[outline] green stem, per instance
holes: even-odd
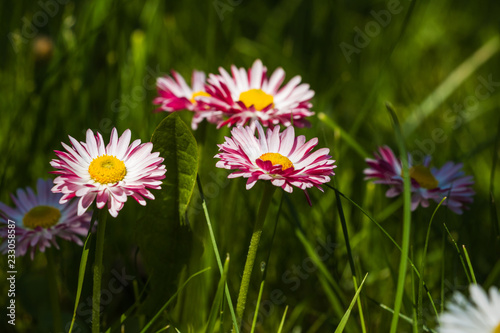
[[[94,267],[93,286],[92,309],[92,333],[100,333],[100,312],[101,286],[102,272],[103,268],[102,265],[104,242],[105,229],[106,225],[107,211],[104,207],[100,212],[97,227],[97,234],[96,247]]]
[[[243,274],[238,296],[236,312],[237,317],[238,327],[241,327],[241,323],[243,318],[250,281],[251,275],[253,268],[265,220],[272,196],[276,187],[271,184],[264,184],[266,185],[259,208],[251,239]]]
[[[409,171],[408,159],[404,143],[404,139],[401,130],[396,114],[391,105],[387,103],[386,106],[392,118],[397,140],[399,145],[401,164],[402,162],[403,184],[403,226],[401,252],[395,300],[393,317],[391,323],[390,333],[396,333],[403,299],[406,277],[411,234],[411,185]]]
[[[48,248],[45,253],[47,261],[47,275],[51,306],[53,322],[55,332],[62,332],[61,315],[59,300],[59,293],[57,283],[57,273],[55,267],[52,249]]]

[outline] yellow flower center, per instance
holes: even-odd
[[[124,162],[114,156],[104,155],[96,158],[90,163],[88,171],[90,176],[93,180],[102,184],[116,183],[124,178],[127,172]]]
[[[282,166],[282,171],[283,171],[289,168],[294,167],[292,162],[286,157],[278,153],[266,153],[262,155],[259,158],[264,161],[270,161],[274,165],[278,165],[278,164]]]
[[[500,333],[500,322],[496,327],[492,333]]]
[[[428,189],[433,189],[437,187],[439,183],[436,179],[432,174],[429,168],[422,165],[417,165],[419,166],[414,166],[410,168],[409,173],[411,178],[415,180],[421,187]]]
[[[197,103],[195,99],[196,97],[203,96],[208,97],[212,96],[208,93],[204,91],[198,91],[193,93],[190,100],[192,104],[196,104]]]
[[[266,107],[272,104],[272,107],[274,107],[273,100],[274,102],[273,96],[266,93],[260,89],[251,89],[241,93],[239,97],[239,101],[243,102],[248,109],[253,105],[257,111],[261,111]]]
[[[61,214],[59,210],[54,207],[50,206],[37,206],[33,208],[23,216],[23,225],[27,228],[34,229],[39,226],[46,229],[54,225],[60,220]]]

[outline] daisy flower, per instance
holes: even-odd
[[[77,203],[59,204],[62,194],[55,194],[51,192],[52,180],[37,179],[36,195],[31,187],[16,190],[16,195],[11,195],[15,208],[10,207],[0,201],[0,221],[5,227],[0,228],[0,237],[4,240],[0,246],[0,251],[5,254],[9,251],[7,239],[8,238],[9,220],[14,221],[15,225],[16,244],[15,251],[15,256],[24,256],[30,248],[30,256],[33,260],[36,249],[43,252],[52,246],[59,249],[57,238],[72,241],[79,245],[83,245],[80,236],[85,236],[89,230],[91,217],[90,212],[77,216]]]
[[[151,142],[141,144],[141,140],[135,140],[130,145],[131,133],[128,129],[118,138],[117,130],[113,127],[109,144],[105,146],[100,132],[96,135],[89,129],[86,134],[86,142],[80,142],[69,136],[72,146],[61,143],[66,151],[54,151],[59,159],[54,159],[49,163],[58,170],[51,172],[59,175],[54,181],[55,186],[51,190],[56,193],[64,193],[59,202],[62,204],[75,197],[79,197],[78,206],[78,215],[82,215],[96,199],[98,209],[101,209],[107,204],[110,215],[116,217],[126,201],[128,196],[132,196],[140,205],[146,205],[145,198],[154,199],[153,195],[148,189],[159,189],[166,172],[165,166],[161,164],[163,160],[158,153],[151,153],[153,146]]]
[[[197,129],[199,123],[204,119],[212,123],[217,123],[222,121],[222,112],[207,110],[206,106],[200,106],[197,101],[198,97],[202,96],[211,97],[205,90],[206,77],[205,72],[193,70],[191,81],[192,87],[189,86],[181,75],[175,71],[172,71],[172,77],[168,76],[158,78],[156,83],[159,96],[154,99],[153,103],[159,106],[158,111],[162,111],[173,112],[183,110],[195,111],[192,122],[192,128]],[[205,112],[197,112],[202,110]]]
[[[260,138],[255,137],[255,130],[248,126],[244,128],[239,126],[231,130],[232,138],[225,137],[226,141],[222,144],[218,145],[220,153],[214,156],[220,159],[215,165],[220,168],[240,170],[230,174],[228,178],[244,177],[248,178],[246,188],[250,190],[258,180],[269,180],[275,186],[280,187],[284,190],[291,193],[294,185],[303,190],[313,187],[321,189],[320,185],[330,181],[330,176],[334,175],[335,161],[330,159],[329,149],[323,148],[310,152],[318,144],[318,139],[314,138],[307,142],[304,135],[295,137],[293,126],[288,127],[281,134],[279,126],[267,130],[267,136],[259,122],[255,122]]]
[[[452,211],[458,214],[463,214],[463,209],[467,209],[466,204],[473,202],[472,197],[475,193],[471,186],[474,184],[472,176],[465,176],[462,170],[463,164],[459,163],[448,162],[440,169],[429,167],[431,161],[431,157],[426,157],[422,165],[413,165],[410,154],[408,160],[411,180],[412,204],[412,210],[415,210],[418,206],[429,207],[429,199],[439,203],[446,195],[447,199],[442,203]],[[374,183],[389,185],[390,187],[386,193],[386,197],[394,197],[400,195],[403,191],[402,165],[400,160],[396,158],[392,150],[388,146],[378,148],[378,153],[375,153],[375,159],[366,159],[369,168],[365,169],[366,180],[374,180]]]
[[[472,302],[466,299],[462,294],[457,292],[454,296],[454,301],[447,304],[447,310],[439,318],[440,325],[438,332],[441,333],[500,333],[500,291],[495,287],[489,288],[489,296],[479,285],[471,285],[469,289]]]
[[[294,76],[285,86],[281,87],[285,77],[285,71],[281,68],[276,69],[271,76],[267,78],[267,69],[260,60],[256,60],[248,71],[243,68],[231,67],[232,77],[224,68],[219,68],[220,75],[210,74],[206,90],[210,96],[201,96],[198,100],[198,104],[206,106],[207,110],[219,111],[226,120],[218,122],[218,128],[226,125],[231,126],[236,124],[242,126],[248,123],[253,129],[258,120],[264,127],[273,127],[279,124],[290,126],[293,118],[293,125],[300,127],[310,124],[304,118],[315,114],[309,110],[313,106],[308,102],[314,95],[314,91],[310,90],[308,84],[300,84],[301,76]]]

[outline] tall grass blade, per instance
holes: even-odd
[[[227,276],[229,265],[230,258],[228,253],[225,261],[222,276],[219,281],[217,290],[212,306],[208,319],[208,323],[205,332],[208,333],[213,333],[214,329],[217,318],[219,314],[219,310],[223,301],[223,298],[226,285]],[[222,321],[221,324],[222,326]]]
[[[472,282],[471,275],[470,277],[469,271],[466,265],[462,254],[456,242],[445,223],[443,223],[443,225],[448,235],[453,243],[458,254],[463,267],[465,273],[467,277],[468,283],[471,284]]]
[[[390,333],[396,333],[402,302],[406,277],[410,241],[411,225],[411,185],[409,171],[408,160],[405,147],[404,140],[396,114],[391,105],[387,103],[386,106],[392,119],[400,153],[400,159],[402,164],[403,180],[403,198],[404,202],[403,209],[403,225],[402,246],[397,285],[396,295],[394,309],[394,314],[391,323]]]
[[[351,311],[358,299],[360,293],[368,275],[368,272],[363,279],[352,300],[349,306],[349,307],[342,318],[337,328],[334,333],[341,333],[343,332],[349,318]]]
[[[469,257],[468,252],[465,246],[466,245],[462,245],[463,250],[465,255],[467,265],[471,276],[472,282],[472,283],[477,284],[477,283],[473,268]]]
[[[285,308],[285,310],[281,320],[280,325],[278,329],[277,333],[281,333],[283,329],[286,316],[288,308],[288,304]]]
[[[420,272],[423,277],[419,280],[418,295],[418,318],[422,318],[423,314],[423,290],[424,286],[423,281],[424,272],[425,272],[426,257],[428,248],[428,244],[430,236],[431,226],[434,219],[436,213],[443,203],[448,197],[444,197],[439,203],[435,209],[431,217],[427,230],[424,247],[422,257],[420,268]],[[436,309],[431,297],[430,297],[434,309]],[[436,316],[438,315],[436,311]]]

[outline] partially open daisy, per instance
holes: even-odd
[[[220,153],[214,157],[221,159],[215,165],[220,168],[240,170],[230,174],[228,178],[244,177],[248,178],[246,188],[250,190],[258,180],[269,180],[275,186],[281,187],[288,192],[293,192],[293,185],[304,190],[313,187],[321,189],[320,185],[330,181],[330,176],[334,175],[333,169],[335,168],[334,162],[329,155],[329,149],[323,148],[310,152],[318,144],[318,139],[314,138],[307,142],[303,134],[295,138],[293,126],[288,127],[281,134],[279,126],[267,130],[267,136],[258,121],[256,125],[260,138],[255,137],[255,130],[248,126],[244,128],[240,126],[232,129],[232,138],[226,137],[226,141],[222,144],[218,145]]]
[[[141,140],[135,140],[130,145],[131,133],[128,129],[118,138],[117,130],[113,128],[109,144],[105,146],[100,132],[96,135],[89,129],[86,134],[86,142],[80,142],[69,136],[72,146],[61,143],[67,152],[55,151],[60,160],[55,159],[50,162],[52,166],[59,170],[51,172],[59,175],[54,181],[55,186],[51,190],[56,193],[63,193],[59,203],[64,203],[75,197],[79,197],[78,206],[78,214],[82,215],[96,199],[99,210],[107,204],[109,212],[115,218],[126,202],[129,195],[142,205],[146,205],[145,198],[154,199],[153,195],[148,189],[160,189],[161,181],[165,176],[166,168],[162,164],[163,158],[159,157],[159,153],[151,153],[153,146],[150,142],[141,144]]]
[[[438,332],[441,333],[500,333],[500,291],[495,287],[490,287],[488,295],[479,285],[471,285],[469,289],[472,302],[466,299],[462,294],[457,292],[454,296],[453,301],[447,304],[447,310],[439,318],[440,325]]]
[[[152,103],[159,105],[158,111],[162,111],[173,112],[183,110],[195,111],[192,122],[192,128],[196,129],[201,121],[205,119],[212,123],[217,123],[222,121],[221,111],[207,110],[207,106],[201,106],[197,101],[199,97],[203,96],[207,97],[211,96],[205,90],[206,77],[205,72],[193,70],[191,81],[192,86],[190,87],[179,73],[172,71],[172,77],[168,76],[158,78],[156,83],[159,96],[154,99]],[[197,112],[202,110],[205,112]]]
[[[314,91],[310,90],[308,84],[300,84],[301,76],[295,76],[284,86],[280,88],[285,78],[285,72],[281,67],[274,71],[270,78],[267,77],[267,69],[260,60],[256,60],[248,72],[243,68],[231,67],[232,77],[224,68],[219,68],[220,75],[210,74],[206,90],[210,96],[201,96],[198,101],[200,105],[205,105],[208,110],[221,111],[225,120],[218,123],[219,128],[225,125],[231,126],[236,124],[242,126],[248,123],[253,129],[257,120],[265,127],[272,127],[279,124],[290,126],[293,118],[293,126],[302,127],[309,124],[305,117],[315,114],[309,110],[313,106],[308,102],[314,95]],[[207,112],[202,110],[199,112]]]
[[[471,186],[474,184],[472,176],[465,176],[462,170],[463,164],[459,163],[448,162],[440,169],[429,167],[431,159],[430,157],[426,157],[422,165],[413,165],[410,155],[408,161],[411,180],[412,204],[412,210],[414,210],[420,205],[428,208],[430,199],[438,203],[446,196],[448,198],[442,203],[454,212],[458,214],[463,214],[463,209],[467,209],[466,204],[471,203],[475,193]],[[369,168],[365,169],[366,180],[374,180],[374,183],[390,185],[390,189],[386,192],[386,197],[394,197],[403,193],[402,164],[389,147],[386,146],[378,148],[378,153],[375,153],[375,159],[366,159]]]
[[[91,217],[89,213],[77,215],[77,202],[60,205],[59,201],[62,195],[51,192],[52,180],[39,179],[37,183],[36,194],[31,187],[16,190],[16,195],[10,195],[15,205],[13,209],[0,201],[0,224],[5,226],[0,229],[0,237],[4,240],[0,246],[0,251],[5,254],[9,250],[7,240],[9,219],[15,223],[16,247],[15,245],[16,256],[24,256],[30,249],[30,256],[33,260],[36,249],[43,253],[46,248],[53,246],[59,249],[57,238],[72,241],[79,245],[84,245],[79,237],[87,234]]]

